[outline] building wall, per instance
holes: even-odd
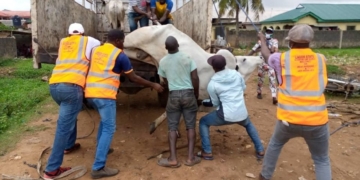
[[[314,31],[314,38],[310,45],[314,48],[337,48],[341,46],[342,48],[349,47],[360,47],[360,31]],[[252,48],[258,40],[256,31],[240,31],[239,40],[240,47]],[[277,39],[280,47],[287,47],[287,42],[284,40],[288,34],[288,30],[275,30],[273,37]],[[226,38],[233,48],[235,45],[235,34],[231,36],[228,32]]]
[[[272,26],[275,30],[277,28],[275,27],[280,27],[281,30],[283,30],[285,25],[286,25],[305,24],[317,26],[336,26],[341,30],[346,31],[348,25],[349,26],[355,26],[355,30],[360,30],[360,24],[359,22],[349,23],[318,23],[315,18],[314,18],[311,16],[307,16],[294,23],[270,23],[262,24],[261,26],[262,30],[265,26],[268,27]]]
[[[17,56],[17,53],[16,42],[15,38],[7,37],[3,37],[1,38],[0,39],[0,58],[13,58]]]
[[[96,13],[84,7],[77,3],[73,0],[45,0],[47,1],[39,0],[31,0],[32,36],[33,38],[37,38],[39,43],[49,52],[57,52],[60,40],[68,35],[68,28],[71,23],[77,22],[82,24],[85,30],[85,34],[96,37]],[[33,41],[34,57],[34,62],[36,62],[37,56],[39,49],[38,45]],[[37,63],[34,63],[34,67],[37,68]]]
[[[174,26],[178,29],[186,34],[194,40],[197,44],[203,48],[211,44],[211,37],[212,35],[211,30],[212,24],[211,26],[212,12],[212,1],[204,0],[191,0],[178,9],[174,12],[172,14],[174,18]]]

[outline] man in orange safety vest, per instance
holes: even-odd
[[[286,39],[289,41],[289,51],[282,53],[274,53],[270,55],[269,49],[265,46],[261,46],[261,52],[264,57],[270,66],[275,69],[278,76],[279,85],[277,115],[278,120],[276,124],[275,129],[268,146],[265,155],[262,170],[260,174],[260,179],[265,180],[271,178],[275,169],[276,163],[282,148],[289,140],[295,137],[302,137],[306,142],[315,165],[316,180],[332,180],[329,153],[329,138],[328,113],[324,93],[327,82],[327,76],[326,61],[325,57],[321,54],[316,53],[311,50],[309,45],[314,36],[314,31],[309,25],[301,24],[297,24],[290,30]],[[264,35],[259,33],[259,38],[264,45],[266,40]]]
[[[90,53],[92,48],[100,45],[101,42],[89,36],[84,36],[84,29],[82,25],[78,23],[74,23],[69,26],[68,32],[69,36],[61,40],[55,67],[49,80],[50,88],[50,93],[52,97],[59,106],[59,114],[53,146],[45,171],[44,178],[47,179],[52,179],[57,178],[65,172],[72,168],[66,167],[60,167],[63,161],[64,152],[66,155],[80,148],[80,143],[75,143],[77,136],[77,117],[82,107],[83,99],[83,90],[85,86],[85,81],[89,66]]]
[[[120,170],[111,168],[105,166],[111,143],[116,127],[116,98],[118,90],[120,86],[120,74],[123,72],[131,81],[154,89],[159,92],[163,92],[163,88],[160,84],[151,82],[144,79],[134,73],[130,60],[123,52],[123,45],[125,37],[124,32],[113,28],[108,34],[108,38],[107,42],[100,46],[93,49],[89,72],[86,81],[85,96],[90,104],[97,109],[100,115],[101,119],[98,132],[95,161],[92,167],[91,177],[95,179],[117,175]]]

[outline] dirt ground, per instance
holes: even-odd
[[[193,167],[188,167],[184,165],[176,169],[170,169],[161,167],[156,164],[157,158],[147,160],[148,157],[156,154],[168,148],[167,137],[167,123],[163,123],[153,134],[149,136],[149,126],[152,121],[163,113],[164,109],[158,107],[156,92],[146,89],[135,95],[128,95],[121,93],[119,97],[117,110],[117,129],[112,144],[115,151],[108,156],[107,166],[119,168],[121,172],[116,176],[108,179],[150,180],[167,179],[174,180],[178,179],[187,180],[207,179],[212,180],[241,180],[252,179],[246,177],[245,173],[253,173],[257,178],[262,166],[254,156],[254,147],[244,128],[236,125],[217,127],[212,127],[210,131],[214,157],[213,161],[204,161]],[[28,163],[36,164],[41,151],[48,146],[52,145],[55,130],[57,114],[45,114],[42,118],[32,122],[29,126],[37,126],[42,125],[49,128],[45,130],[37,132],[31,136],[25,137],[18,143],[15,149],[0,158],[0,173],[19,176],[27,174],[34,178],[38,177],[35,169],[24,165],[24,160]],[[359,179],[360,153],[360,127],[345,127],[330,137],[330,154],[333,178],[337,180],[344,180]],[[288,142],[284,147],[278,161],[276,171],[273,176],[273,180],[296,180],[302,177],[308,180],[315,179],[314,166],[307,146],[302,139],[296,138]],[[247,81],[246,104],[251,120],[255,125],[266,148],[271,136],[276,120],[276,106],[272,105],[272,101],[270,91],[267,84],[264,88],[264,95],[262,100],[256,99],[256,73]],[[94,158],[97,129],[99,115],[93,110],[92,115],[96,121],[96,130],[89,138],[77,140],[81,143],[81,149],[73,154],[65,155],[63,166],[85,165],[89,171],[81,179],[90,179],[90,171]],[[89,133],[92,128],[92,122],[85,110],[79,114],[78,129],[78,135],[81,136]],[[360,115],[349,115],[330,118],[330,132],[340,126],[342,121],[347,121],[359,119]],[[187,142],[184,124],[180,124],[182,137],[178,141],[178,147]],[[186,159],[187,149],[185,148],[178,151],[178,157],[181,162]],[[345,104],[347,109],[360,110],[360,104],[355,105]],[[207,113],[199,111],[197,120]],[[200,150],[200,144],[198,140],[196,151]],[[14,160],[14,156],[21,156],[21,159]],[[219,128],[223,133],[216,132]],[[167,152],[162,156],[168,156]],[[48,153],[44,160],[48,159]],[[336,111],[332,113],[342,113]],[[328,101],[332,104],[337,103]]]

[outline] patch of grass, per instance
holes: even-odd
[[[1,59],[0,62],[0,82],[0,128],[0,134],[4,133],[10,126],[14,125],[18,125],[22,124],[26,122],[22,117],[26,115],[26,111],[27,112],[31,110],[39,103],[43,101],[50,96],[48,85],[48,83],[41,81],[41,77],[47,75],[51,75],[51,71],[54,65],[49,65],[45,64],[42,69],[34,69],[32,66],[32,59]],[[5,69],[5,73],[1,72]]]
[[[16,144],[22,137],[31,135],[36,132],[45,130],[49,127],[43,126],[45,125],[30,126],[26,123],[13,123],[1,134],[0,135],[0,156],[4,155],[6,153],[14,148]],[[30,110],[26,112],[24,112],[24,116],[20,117],[23,122],[28,122],[39,119],[40,118],[45,115],[42,113],[48,113],[53,114],[57,113],[58,109],[58,107],[51,97],[47,97],[45,100],[38,104]]]
[[[328,64],[326,65],[327,67],[327,73],[333,75],[345,75],[346,73],[345,71],[338,66],[336,65],[332,65]]]
[[[345,98],[345,94],[342,94],[338,93],[340,94],[327,93],[326,91],[325,96],[327,101],[331,101],[334,100],[339,101],[343,101]],[[360,104],[360,98],[358,96],[354,95],[352,96],[354,97],[349,97],[347,98],[347,102],[353,103],[356,104]]]

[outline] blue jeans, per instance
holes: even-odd
[[[319,126],[309,126],[290,124],[289,122],[289,126],[284,125],[281,120],[276,123],[274,132],[271,138],[265,154],[261,174],[264,178],[269,179],[272,177],[278,158],[282,148],[291,138],[299,137],[303,137],[308,146],[313,160],[315,165],[316,180],[330,180],[332,179],[329,154],[328,155],[329,147],[329,129],[328,124],[323,125]],[[293,151],[296,153],[296,150]]]
[[[128,20],[130,29],[130,33],[131,32],[137,29],[138,27],[137,21],[135,21],[135,18],[141,16],[141,14],[133,12],[129,12],[128,15]],[[142,17],[139,21],[140,25],[140,27],[149,26],[149,18],[146,16]]]
[[[58,116],[56,131],[52,151],[49,158],[45,171],[50,172],[58,169],[61,165],[63,161],[64,150],[73,147],[75,143],[77,134],[77,117],[82,107],[83,97],[83,90],[80,86],[72,84],[58,83],[60,84],[50,84],[50,93],[55,102],[59,105],[59,118]]]
[[[216,111],[214,111],[204,116],[200,119],[199,125],[199,129],[202,142],[202,148],[205,153],[212,153],[212,151],[209,134],[209,127],[212,126],[218,126],[236,124],[240,125],[246,128],[246,130],[253,142],[256,150],[256,152],[263,152],[264,150],[263,146],[259,137],[256,129],[252,123],[251,122],[249,117],[242,121],[238,122],[228,122],[222,119],[218,116]]]
[[[88,101],[99,113],[101,118],[101,121],[99,125],[97,137],[97,141],[95,161],[92,168],[93,170],[97,170],[101,169],[105,166],[107,158],[107,156],[116,128],[116,100],[111,99],[89,98]]]

